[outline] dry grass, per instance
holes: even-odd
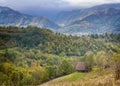
[[[81,75],[81,73],[79,74],[79,73],[74,73],[74,74],[72,74],[71,76],[69,74],[68,77],[67,76],[64,77],[48,83],[43,86],[120,86],[120,80],[117,81],[114,80],[114,75],[113,74],[111,74],[111,70],[107,70],[107,71],[106,70],[102,71],[102,72],[96,71],[96,70],[93,71],[89,73],[82,74],[82,76],[80,76],[80,77],[78,75]],[[74,78],[73,81],[70,79],[75,77],[79,77],[79,78],[76,78],[76,80]],[[74,76],[74,77],[71,77]]]

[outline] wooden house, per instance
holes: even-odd
[[[88,67],[86,63],[84,62],[78,62],[76,66],[76,71],[81,72],[88,72]]]

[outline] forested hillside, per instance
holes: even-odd
[[[69,36],[64,35],[59,33],[54,33],[51,31],[47,29],[38,28],[36,27],[29,26],[25,28],[13,27],[0,27],[0,85],[25,86],[23,85],[37,85],[54,78],[65,75],[69,74],[75,71],[75,66],[78,61],[83,61],[87,63],[90,68],[92,68],[95,66],[102,68],[107,62],[111,62],[112,57],[117,56],[120,52],[120,34],[115,34],[105,33],[100,35],[96,34],[92,35],[78,37],[69,35]]]

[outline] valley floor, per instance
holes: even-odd
[[[62,77],[52,80],[41,85],[38,86],[120,86],[120,80],[116,81],[114,80],[114,76],[111,72],[113,71],[111,70],[102,70],[104,71],[96,70],[91,71],[93,72],[85,73],[75,72],[75,73]]]

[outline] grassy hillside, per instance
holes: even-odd
[[[42,85],[43,86],[120,86],[120,80],[115,81],[114,79],[114,75],[111,73],[109,73],[113,71],[109,69],[100,71],[97,69],[98,70],[94,70],[88,73],[84,73],[76,72],[72,74],[59,78],[47,83]]]

